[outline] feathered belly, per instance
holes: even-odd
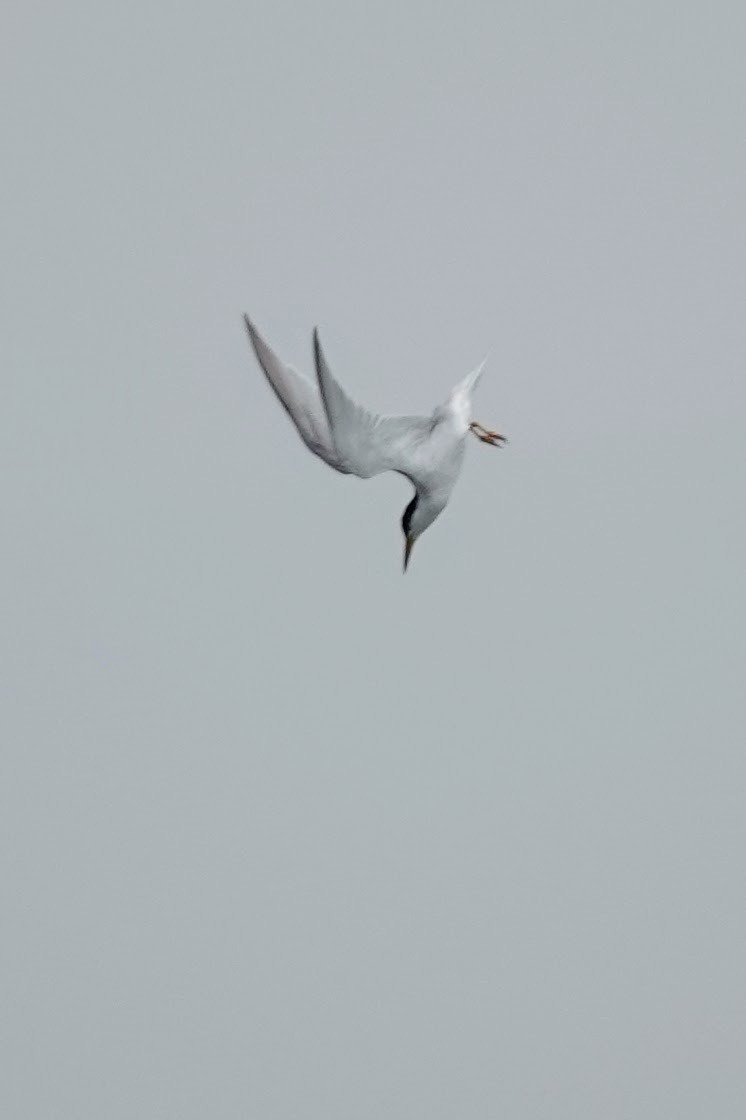
[[[441,497],[446,501],[458,478],[463,461],[465,446],[465,437],[454,430],[454,426],[446,421],[436,425],[427,443],[422,449],[418,472],[418,488],[432,495]]]

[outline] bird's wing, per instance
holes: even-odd
[[[336,469],[340,469],[330,431],[329,421],[317,386],[296,370],[282,361],[262,338],[248,317],[244,316],[247,329],[255,354],[272,388],[294,424],[304,442],[312,452]]]
[[[432,430],[432,418],[420,416],[384,416],[373,413],[353,401],[333,376],[326,361],[318,336],[318,331],[314,331],[314,355],[320,390],[329,421],[333,443],[341,469],[365,479],[389,469],[407,475],[417,488],[426,465],[426,444]]]

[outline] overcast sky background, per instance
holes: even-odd
[[[746,21],[741,3],[137,3],[14,3],[0,40],[3,576],[0,823],[2,868],[2,1115],[17,1120],[307,1120],[727,1118],[746,1111],[744,640]],[[399,521],[411,489],[398,475],[363,483],[336,475],[306,452],[261,377],[242,328],[246,309],[284,358],[309,371],[311,330],[318,322],[332,369],[364,403],[387,411],[428,411],[488,352],[474,415],[511,438],[505,452],[473,444],[451,506],[421,541],[403,578]]]

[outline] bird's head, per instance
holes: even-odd
[[[408,565],[411,552],[418,535],[412,524],[415,511],[417,507],[418,501],[417,495],[415,495],[404,510],[401,523],[405,539],[404,554],[404,571],[406,572]]]
[[[405,540],[404,553],[404,571],[406,572],[413,547],[416,541],[438,516],[446,506],[446,499],[440,500],[432,495],[415,495],[404,510],[401,522]]]

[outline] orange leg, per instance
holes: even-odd
[[[496,432],[487,429],[477,422],[470,423],[470,429],[475,436],[481,441],[492,446],[503,446],[507,441],[506,437]]]

